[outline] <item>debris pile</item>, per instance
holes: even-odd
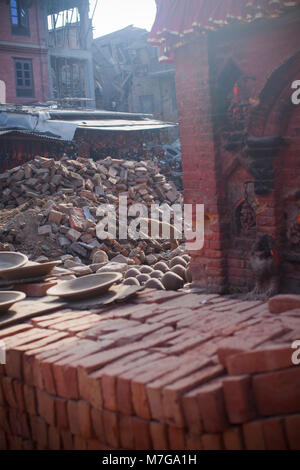
[[[136,203],[142,203],[147,206],[165,203],[169,206],[182,203],[181,196],[174,184],[167,181],[165,176],[161,175],[153,162],[142,162],[118,160],[109,157],[98,162],[88,159],[73,160],[66,158],[59,161],[42,157],[37,157],[32,161],[0,175],[0,190],[2,195],[0,202],[0,250],[17,250],[29,255],[31,260],[44,255],[45,260],[62,259],[65,268],[72,270],[77,276],[89,274],[103,268],[125,272],[128,266],[137,266],[144,265],[153,266],[160,261],[168,261],[179,244],[173,244],[174,240],[154,240],[149,237],[142,240],[119,240],[114,237],[110,237],[104,241],[97,238],[96,228],[97,222],[97,208],[102,204],[111,204],[118,207],[119,196],[127,196],[128,207]],[[179,247],[178,254],[184,254],[183,250]]]
[[[165,177],[159,173],[156,165],[152,161],[141,162],[117,160],[109,157],[99,163],[89,159],[79,158],[75,160],[64,158],[59,161],[42,157],[36,157],[33,161],[8,171],[0,175],[0,188],[1,194],[0,209],[11,209],[19,206],[33,198],[42,198],[62,195],[71,197],[75,195],[88,202],[109,202],[114,203],[120,195],[127,195],[129,203],[140,202],[150,204],[156,201],[161,202],[167,201],[172,204],[180,200],[180,195],[173,183],[167,182]]]

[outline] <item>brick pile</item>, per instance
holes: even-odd
[[[114,204],[120,194],[128,197],[129,204],[134,202],[153,203],[157,201],[168,201],[174,204],[180,197],[180,193],[176,189],[173,183],[168,183],[163,175],[158,173],[158,168],[153,162],[139,162],[113,159],[109,157],[97,163],[90,159],[80,158],[72,160],[65,156],[59,161],[49,158],[37,156],[33,161],[12,169],[0,175],[0,189],[2,193],[1,202],[1,208],[13,208],[25,203],[28,199],[51,196],[58,194],[77,195],[88,201],[96,201],[103,202],[107,200]]]
[[[154,163],[118,160],[109,157],[99,162],[81,158],[72,161],[66,157],[59,161],[37,156],[34,160],[0,175],[0,190],[1,194],[0,205],[0,249],[9,250],[18,250],[36,257],[44,255],[52,260],[67,253],[78,257],[86,263],[90,262],[96,249],[104,248],[111,258],[119,254],[127,256],[134,248],[138,248],[138,242],[127,243],[127,239],[119,243],[113,233],[105,243],[100,243],[96,236],[97,208],[102,204],[110,204],[118,208],[119,196],[127,197],[128,207],[136,203],[142,203],[148,206],[155,203],[172,205],[174,203],[181,203],[181,195],[172,182],[168,182]],[[143,250],[147,255],[167,249],[168,245],[149,239],[143,242]]]
[[[147,290],[129,304],[88,312],[65,310],[32,319],[30,322],[0,330],[0,339],[5,341],[7,352],[6,365],[1,367],[0,410],[0,449],[172,449],[176,450],[219,449],[300,449],[300,367],[292,364],[292,341],[300,339],[300,308],[294,302],[294,309],[277,315],[271,314],[267,304],[254,301],[240,301],[214,295],[200,295],[195,293],[169,292],[164,293]]]

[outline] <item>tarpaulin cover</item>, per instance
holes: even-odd
[[[157,12],[156,19],[149,37],[149,42],[160,47],[160,61],[172,62],[174,49],[186,43],[197,34],[201,34],[210,31],[215,31],[233,22],[248,23],[263,18],[276,18],[282,14],[287,10],[300,5],[300,0],[289,1],[281,0],[170,0],[156,0],[157,6]]]

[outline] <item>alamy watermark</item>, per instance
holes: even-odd
[[[98,222],[96,230],[98,239],[104,240],[111,239],[126,240],[129,238],[135,240],[144,240],[148,239],[157,240],[181,240],[185,242],[187,251],[198,251],[202,249],[204,245],[204,204],[184,204],[183,206],[179,204],[175,204],[171,206],[167,204],[153,204],[149,206],[139,203],[128,206],[128,201],[126,196],[120,196],[117,204],[104,204],[98,207],[96,215],[102,219]]]
[[[292,349],[295,349],[295,351],[292,355],[292,361],[293,365],[300,365],[300,340],[295,340],[292,345]]]
[[[4,342],[0,340],[0,365],[2,365],[6,364],[6,347]]]
[[[295,80],[292,84],[291,88],[295,90],[292,95],[291,98],[293,104],[295,105],[299,105],[300,103],[300,80]]]

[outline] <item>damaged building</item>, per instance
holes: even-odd
[[[92,39],[92,26],[89,17],[89,2],[85,0],[51,0],[47,1],[35,0],[0,0],[0,12],[2,20],[0,35],[0,57],[2,66],[0,73],[0,103],[20,103],[24,104],[41,103],[54,99],[64,106],[94,108],[94,88],[92,58],[90,50]]]
[[[48,47],[50,74],[50,93],[51,97],[65,105],[76,107],[94,107],[94,87],[92,57],[91,51],[92,37],[92,25],[89,16],[89,4],[86,0],[64,1],[48,1],[47,16]]]
[[[148,31],[131,25],[119,31],[94,39],[93,44],[93,54],[95,78],[97,108],[107,109],[128,112],[135,112],[153,114],[155,118],[173,122],[177,122],[177,107],[176,92],[173,65],[159,64],[157,49],[148,44]]]

